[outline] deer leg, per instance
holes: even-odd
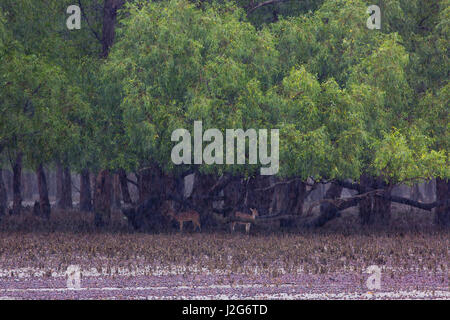
[[[180,232],[182,232],[183,228],[183,221],[181,221],[179,222]]]
[[[245,227],[247,234],[249,233],[250,227],[250,223],[247,223]]]

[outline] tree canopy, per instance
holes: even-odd
[[[228,128],[280,129],[280,178],[312,179],[316,181],[359,180],[362,174],[380,178],[389,185],[418,182],[435,177],[445,179],[450,178],[449,157],[449,108],[448,58],[450,15],[450,1],[389,0],[378,1],[382,14],[382,30],[372,30],[366,27],[368,0],[288,1],[193,1],[181,0],[159,1],[78,1],[82,15],[82,29],[69,31],[66,26],[68,1],[4,0],[0,5],[0,158],[23,152],[30,167],[57,160],[66,162],[79,170],[86,168],[96,171],[103,169],[135,171],[155,164],[166,174],[179,175],[190,169],[218,176],[225,174],[248,176],[257,174],[260,165],[174,165],[170,156],[174,144],[170,136],[175,129],[185,128],[192,132],[194,121],[202,121],[203,129],[216,128],[223,132]]]

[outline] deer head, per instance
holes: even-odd
[[[250,208],[250,210],[252,214],[253,217],[255,217],[259,215],[257,209],[253,208]]]

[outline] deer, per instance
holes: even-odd
[[[201,232],[200,216],[198,212],[194,210],[189,210],[178,213],[176,213],[172,206],[168,205],[167,207],[166,205],[166,213],[169,218],[173,221],[174,220],[178,222],[179,224],[180,232],[184,231],[183,230],[183,226],[184,222],[188,222],[190,221],[192,222],[194,226],[194,230],[198,229]]]
[[[257,209],[253,208],[250,209],[251,213],[252,214],[245,213],[238,211],[235,212],[235,217],[244,219],[251,220],[255,221],[256,216],[258,216],[258,212]],[[234,231],[236,223],[237,224],[244,224],[245,226],[246,233],[248,234],[250,229],[251,223],[252,222],[244,222],[238,221],[234,221],[231,224],[231,228],[233,233]]]

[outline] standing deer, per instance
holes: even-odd
[[[240,212],[239,211],[235,212],[235,217],[237,218],[241,218],[255,221],[256,216],[258,216],[258,212],[257,209],[251,208],[251,210],[250,208],[251,214]],[[232,232],[234,231],[236,223],[237,224],[245,224],[245,229],[247,234],[249,233],[251,222],[246,222],[236,221],[231,222]]]
[[[166,206],[166,213],[169,218],[178,222],[179,224],[180,232],[182,232],[184,222],[188,222],[190,221],[192,222],[194,226],[194,230],[198,228],[199,231],[201,231],[200,217],[199,213],[194,210],[188,210],[183,212],[177,213],[175,211],[171,205]]]

